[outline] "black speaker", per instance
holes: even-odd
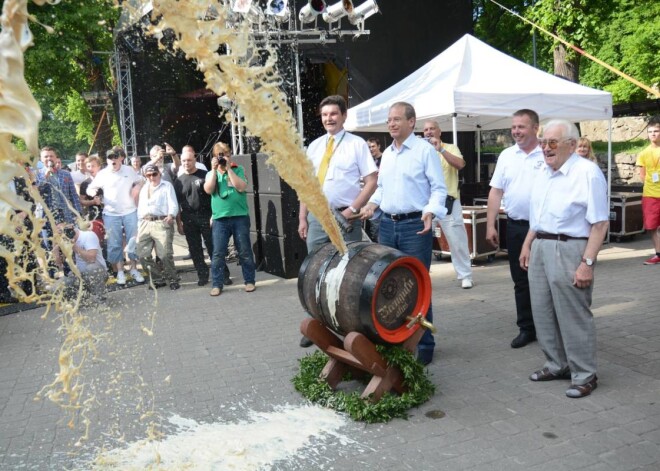
[[[249,181],[247,195],[251,226],[251,241],[257,267],[271,274],[286,278],[297,278],[299,268],[307,254],[306,244],[298,235],[299,200],[296,193],[279,175],[273,166],[266,164],[267,154],[258,154],[246,154],[233,157],[234,161],[245,168],[245,174]]]

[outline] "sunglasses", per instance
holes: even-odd
[[[108,159],[115,160],[113,159],[121,158],[121,156],[120,155],[112,154],[105,157]]]
[[[543,148],[547,146],[549,149],[554,150],[558,147],[559,143],[567,141],[571,141],[573,139],[564,139],[560,140],[554,139],[546,140],[548,139],[543,139],[538,141],[541,148]]]
[[[148,173],[144,175],[147,177],[153,177],[159,175],[159,173],[155,172],[157,173]]]

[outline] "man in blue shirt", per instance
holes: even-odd
[[[441,219],[446,215],[445,201],[447,193],[441,163],[434,148],[426,141],[417,137],[413,133],[416,121],[415,109],[409,103],[397,102],[390,107],[387,124],[390,134],[394,142],[384,151],[378,175],[377,188],[367,204],[360,212],[361,220],[370,219],[378,207],[383,211],[380,224],[379,243],[399,250],[417,258],[429,269],[432,256],[432,221],[434,216]],[[427,330],[418,345],[418,360],[425,365],[432,361],[435,343],[431,332]],[[425,317],[429,322],[433,321],[431,304]]]

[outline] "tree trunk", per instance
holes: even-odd
[[[94,130],[96,137],[93,143],[93,151],[98,153],[104,157],[106,151],[112,147],[113,134],[111,126],[112,120],[112,109],[109,103],[104,107],[96,106],[91,108],[92,121],[94,124]],[[105,84],[103,78],[103,71],[95,66],[93,75],[90,78],[90,82],[94,91],[102,92],[106,90]]]
[[[579,75],[579,55],[572,59],[567,59],[568,54],[564,44],[559,43],[555,48],[553,53],[554,63],[554,73],[555,75],[566,79],[572,82],[578,83]]]

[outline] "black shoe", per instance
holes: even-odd
[[[431,363],[433,358],[433,353],[434,351],[430,349],[418,349],[417,354],[417,361],[423,365],[425,366]]]
[[[311,347],[313,344],[313,343],[310,339],[305,336],[303,336],[300,341],[300,347],[305,348]]]
[[[521,348],[537,340],[535,333],[525,331],[521,331],[517,337],[512,340],[511,345],[512,348]]]
[[[162,281],[157,281],[159,282],[153,282],[153,287],[155,287],[157,289],[166,286],[166,283]],[[151,284],[148,284],[148,289],[150,290],[154,289]]]
[[[170,289],[172,290],[176,290],[180,288],[180,284],[179,283],[175,281],[170,283]]]
[[[233,283],[233,282],[230,277],[225,277],[224,281],[224,285],[232,285]]]
[[[207,285],[209,281],[207,277],[206,279],[199,279],[197,283],[199,287],[200,286],[204,286]]]
[[[181,260],[190,260],[192,259],[192,255],[189,253],[181,258],[183,259]]]

